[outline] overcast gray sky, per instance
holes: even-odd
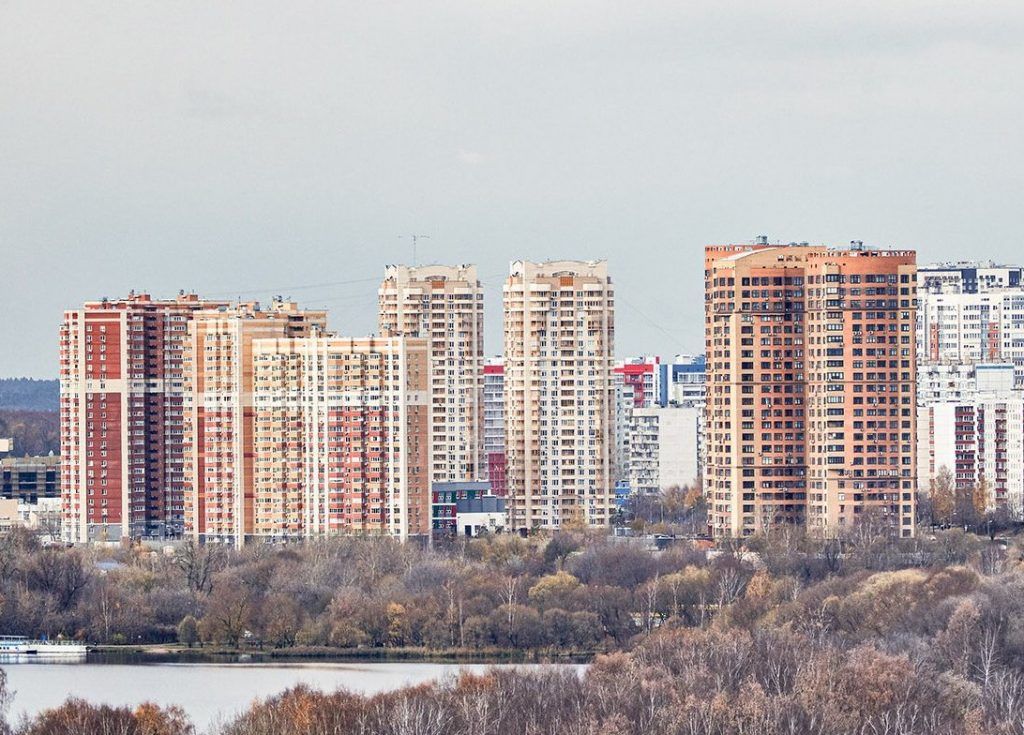
[[[420,261],[477,262],[488,289],[488,351],[500,351],[500,283],[512,258],[607,258],[617,287],[619,354],[702,351],[702,245],[749,240],[759,233],[777,239],[917,248],[921,261],[968,256],[1023,261],[1019,239],[1023,162],[1024,3],[927,1],[803,2],[512,0],[274,2],[0,1],[0,376],[56,377],[57,326],[63,309],[92,297],[122,295],[132,288],[170,296],[182,287],[213,296],[265,297],[277,292],[331,310],[334,329],[363,335],[375,329],[375,288],[386,263],[409,261],[411,248],[398,235],[425,232]]]

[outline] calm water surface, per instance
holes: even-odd
[[[71,695],[98,704],[133,705],[149,700],[162,705],[181,705],[201,731],[244,710],[252,701],[273,695],[301,683],[327,692],[340,688],[371,694],[456,675],[460,670],[480,672],[492,667],[486,664],[398,663],[241,663],[66,664],[46,663],[3,665],[10,686],[15,692],[10,719],[17,721],[21,713],[34,714],[59,705]],[[527,667],[535,665],[512,664]]]

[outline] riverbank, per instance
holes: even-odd
[[[332,662],[321,659],[290,660],[250,660],[226,659],[218,661],[181,660],[160,662],[150,659],[121,662],[33,663],[0,666],[7,676],[8,686],[14,697],[10,711],[13,720],[18,721],[23,714],[32,717],[61,705],[69,698],[77,698],[97,706],[104,705],[134,709],[146,701],[162,707],[180,706],[201,733],[214,732],[216,723],[228,721],[246,711],[252,704],[299,686],[329,694],[342,690],[368,696],[438,681],[450,681],[463,673],[483,674],[492,667],[482,663],[385,662],[367,661]],[[495,665],[507,668],[550,668],[527,663],[503,663]],[[559,667],[582,672],[586,666],[566,664]]]
[[[285,648],[234,648],[218,646],[189,647],[175,644],[147,644],[141,645],[89,646],[89,663],[235,663],[270,662],[371,663],[506,664],[591,663],[598,652],[592,651],[509,650],[505,649],[450,649],[438,650],[414,647],[376,648],[293,647]]]

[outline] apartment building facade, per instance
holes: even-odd
[[[103,540],[115,541],[123,537],[176,538],[182,534],[184,521],[185,476],[184,465],[184,357],[188,324],[196,311],[225,305],[221,302],[204,301],[194,294],[180,294],[176,299],[156,300],[146,293],[134,294],[122,299],[86,302],[81,308],[65,311],[60,331],[60,376],[61,488],[64,539],[71,542]]]
[[[983,484],[987,490],[987,506],[989,510],[1003,509],[1019,520],[1024,514],[1024,391],[1015,385],[1013,364],[923,364],[919,381],[918,431],[919,482],[922,490],[929,489],[944,468],[952,472],[957,490],[970,490]]]
[[[401,337],[350,338],[330,336],[287,339],[256,339],[252,345],[254,429],[254,534],[261,539],[295,539],[343,534],[389,535],[402,540],[429,535],[431,522],[429,422],[430,418],[430,346],[426,339]]]
[[[919,299],[922,303],[928,294],[944,293],[949,294],[972,293],[982,293],[999,290],[1021,288],[1024,284],[1024,268],[997,264],[993,262],[961,261],[922,265],[918,267]]]
[[[1024,395],[1017,391],[1011,394],[980,394],[971,399],[930,402],[918,408],[919,473],[923,488],[928,488],[944,468],[952,473],[956,490],[969,491],[983,485],[987,492],[986,510],[1005,509],[1013,519],[1021,519],[1024,514]]]
[[[943,363],[1009,362],[1015,365],[1016,384],[1024,388],[1024,288],[1016,286],[979,292],[928,292],[921,297],[917,329],[918,333],[919,357],[922,362]]]
[[[628,483],[630,475],[630,443],[632,432],[632,417],[636,409],[648,408],[657,405],[662,392],[660,382],[662,375],[660,360],[657,356],[641,356],[624,359],[616,363],[613,369],[613,383],[615,399],[615,431],[614,476],[616,483]]]
[[[504,395],[504,366],[501,358],[492,358],[487,360],[483,368],[484,396],[484,451],[486,467],[485,476],[490,485],[490,491],[501,498],[507,494],[506,463],[506,445]]]
[[[428,340],[431,366],[431,482],[443,483],[478,480],[488,475],[484,446],[484,408],[483,295],[475,265],[448,266],[440,265],[419,266],[391,265],[386,268],[385,277],[379,289],[379,327],[382,335],[420,337]]]
[[[60,498],[60,457],[55,455],[47,456],[7,457],[0,458],[0,498],[17,500],[22,503],[34,504],[41,498]]]
[[[614,291],[605,261],[555,261],[540,263],[517,261],[511,264],[509,276],[503,288],[505,405],[508,506],[513,529],[558,528],[567,522],[598,526],[608,525],[614,508],[615,396],[613,381],[614,329]]]
[[[691,486],[701,477],[701,447],[700,442],[703,411],[697,406],[654,406],[634,409],[630,429],[628,476],[630,492],[637,494],[656,494],[673,487]]]
[[[189,323],[185,363],[186,418],[185,427],[185,529],[187,534],[200,541],[213,541],[241,545],[254,534],[255,462],[254,427],[253,343],[258,339],[300,337],[322,333],[326,328],[326,312],[302,310],[293,302],[274,300],[266,308],[255,302],[197,311]]]
[[[708,246],[705,251],[707,381],[705,490],[709,497],[711,531],[718,536],[744,536],[769,531],[777,524],[805,525],[813,533],[832,536],[853,525],[860,514],[870,510],[886,518],[900,536],[913,536],[916,499],[916,257],[913,251],[872,251],[857,243],[847,250],[805,245],[771,245],[761,238],[753,245]]]
[[[659,365],[661,374],[659,382],[660,396],[657,404],[663,406],[674,405],[702,405],[705,399],[706,361],[704,355],[676,355],[671,362],[663,362]]]

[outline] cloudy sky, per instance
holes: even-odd
[[[978,257],[1022,262],[1024,3],[927,1],[803,2],[536,0],[202,2],[0,1],[0,376],[56,376],[57,328],[63,309],[90,298],[143,289],[164,297],[186,287],[211,296],[266,297],[277,293],[332,310],[332,327],[356,335],[375,328],[375,289],[385,264],[412,259],[407,233],[424,233],[419,261],[476,262],[488,290],[488,351],[500,351],[500,284],[512,258],[607,258],[617,287],[619,354],[692,352],[702,350],[701,248],[708,242],[745,242],[755,237],[917,248],[921,260]]]

